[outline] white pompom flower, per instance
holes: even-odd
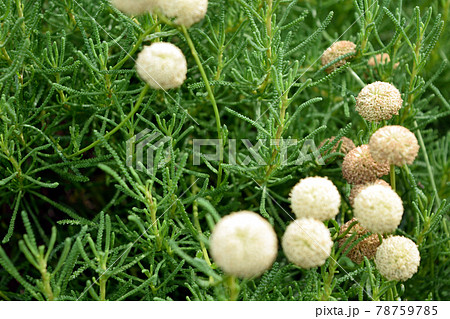
[[[395,191],[388,187],[381,185],[373,184],[361,190],[354,200],[354,215],[361,225],[373,233],[390,233],[396,230],[401,221],[403,213],[403,207],[402,200]]]
[[[331,181],[324,177],[310,177],[302,179],[298,184],[296,184],[290,193],[291,207],[297,218],[304,218],[311,217],[322,221],[334,218],[338,214],[341,201],[340,195],[335,185]]]
[[[278,250],[278,242],[276,234],[270,223],[258,214],[248,211],[241,211],[233,213],[222,218],[216,225],[210,237],[210,249],[213,260],[226,274],[236,276],[240,278],[253,278],[259,276],[271,267],[276,258]]]
[[[156,3],[157,0],[110,0],[112,5],[124,13],[130,15],[138,15],[143,14],[147,12],[151,12],[155,7]]]
[[[294,221],[287,227],[282,239],[282,248],[288,260],[300,267],[307,269],[320,266],[324,264],[326,260],[330,255],[333,244],[329,230],[326,227],[323,223],[315,219],[309,218],[302,218]]]
[[[208,6],[208,0],[174,0],[170,1],[166,0],[157,0],[159,8],[164,15],[170,18],[175,18],[175,24],[182,25],[188,28],[194,24],[202,20],[205,16],[207,12]]]
[[[416,244],[411,240],[402,236],[392,236],[383,240],[382,244],[378,247],[375,258],[376,267],[382,276],[389,280],[405,281],[413,276],[417,271],[420,264],[420,254]]]
[[[148,46],[147,46],[140,52],[136,61],[136,68],[139,75],[149,86],[155,89],[163,89],[165,90],[180,87],[186,79],[187,69],[187,64],[186,59],[182,51],[173,44],[164,42],[158,42]]]
[[[414,161],[418,154],[419,148],[418,140],[410,130],[402,126],[396,125],[388,125],[390,126],[385,126],[377,130],[371,137],[369,143],[370,151],[373,158],[377,161],[387,161],[391,164],[398,166],[402,166],[406,164],[411,165]]]

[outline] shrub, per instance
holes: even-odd
[[[362,0],[299,1],[295,0],[210,0],[204,17],[204,1],[176,2],[196,5],[191,12],[158,8],[157,1],[139,1],[144,7],[121,6],[122,12],[108,0],[0,0],[0,241],[0,300],[339,300],[449,300],[449,276],[449,155],[450,73],[446,64],[450,50],[449,0],[428,0],[429,7],[415,7],[413,2]],[[411,165],[387,168],[369,179],[383,178],[398,195],[404,208],[403,218],[394,234],[413,240],[422,258],[417,273],[405,282],[391,281],[381,276],[373,261],[366,258],[358,265],[344,255],[372,233],[356,238],[340,232],[340,226],[355,216],[348,200],[351,186],[342,176],[345,136],[360,149],[379,128],[397,124],[410,130],[417,138],[419,153]],[[261,277],[241,280],[223,273],[209,253],[209,239],[216,222],[233,211],[251,211],[263,216],[276,232],[279,243],[293,217],[289,193],[299,180],[314,176],[327,178],[337,189],[341,201],[337,216],[322,222],[333,240],[328,259],[307,270],[290,262],[279,246],[275,263]],[[137,75],[136,60],[145,47],[164,42],[177,47],[186,58],[186,65],[176,64],[180,87],[155,90]],[[402,108],[379,121],[370,122],[360,116],[355,107],[358,94],[368,84],[377,82],[391,83],[401,93]],[[321,57],[337,40],[355,43],[354,49],[322,65]],[[390,61],[368,65],[377,54],[389,54]],[[347,244],[339,248],[339,241],[344,238]],[[152,64],[163,69],[166,63]],[[331,139],[319,147],[320,141]],[[126,2],[113,1],[119,6]]]

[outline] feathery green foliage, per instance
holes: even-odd
[[[206,19],[186,30],[160,20],[155,14],[129,18],[104,0],[0,0],[0,300],[232,300],[450,300],[449,157],[450,73],[448,63],[450,48],[450,0],[429,0],[416,7],[413,2],[382,0],[247,0],[210,0]],[[334,241],[339,237],[339,225],[354,215],[347,199],[351,188],[342,177],[340,167],[344,153],[330,151],[344,135],[359,145],[367,143],[373,131],[385,124],[401,124],[415,133],[422,148],[413,166],[397,168],[397,191],[404,201],[405,215],[397,232],[417,242],[422,259],[418,274],[404,283],[383,280],[370,259],[358,265],[347,258],[336,242],[326,265],[306,271],[289,263],[281,250],[275,264],[260,278],[241,281],[223,274],[208,254],[209,236],[219,218],[234,211],[253,210],[270,220],[280,239],[291,218],[288,196],[293,185],[306,176],[328,176],[338,188],[343,198],[339,217],[327,223]],[[188,77],[183,87],[166,92],[150,90],[137,76],[133,62],[142,46],[159,40],[177,44],[188,58]],[[381,124],[368,123],[355,112],[355,98],[364,85],[379,80],[393,83],[401,92],[404,103],[399,115]],[[144,169],[145,163],[130,166],[127,141],[147,129],[168,141],[155,151],[151,170]],[[329,75],[321,64],[320,56],[334,41],[346,39],[357,43],[357,54]],[[193,139],[222,139],[223,160],[216,161],[201,155],[200,165],[194,165]],[[371,67],[366,62],[377,53],[389,53],[392,62]],[[321,158],[310,150],[332,135],[337,138],[320,148]],[[287,165],[283,165],[284,155],[279,149],[294,138],[298,143],[288,146]],[[258,149],[244,144],[242,139],[261,144]],[[236,162],[227,150],[236,147]]]

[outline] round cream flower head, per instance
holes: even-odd
[[[417,271],[420,264],[420,254],[416,244],[411,240],[402,236],[391,236],[384,240],[376,252],[375,261],[376,267],[382,276],[389,280],[405,281],[413,276]]]
[[[354,241],[369,233],[369,231],[363,227],[357,222],[348,232],[344,237],[339,240],[339,247],[342,247],[350,237],[355,236],[347,244],[344,250],[345,255],[351,259],[354,263],[360,264],[364,260],[364,256],[371,260],[374,257],[378,247],[380,244],[379,238],[377,234],[373,234],[367,237],[363,240],[358,243],[349,250],[352,245]],[[346,223],[340,227],[339,235],[344,233],[348,230],[349,226],[357,220],[353,218]]]
[[[401,221],[403,213],[403,207],[402,200],[394,190],[385,186],[375,184],[366,187],[357,195],[354,201],[354,215],[361,225],[373,233],[389,233],[395,231]]]
[[[349,41],[338,41],[333,44],[327,49],[324,52],[321,58],[322,66],[324,66],[333,61],[344,55],[351,53],[356,53],[356,46],[353,42]],[[353,57],[351,56],[343,59],[337,62],[326,69],[329,74],[346,63],[348,58],[349,59]]]
[[[301,180],[294,186],[290,193],[291,207],[297,218],[309,217],[317,219],[322,221],[334,218],[339,212],[339,208],[341,200],[340,195],[335,185],[331,181],[324,177],[309,177]]]
[[[133,15],[137,15],[152,11],[155,7],[155,4],[157,0],[110,0],[112,5],[116,7],[119,10],[125,13],[126,14]]]
[[[347,182],[353,184],[361,184],[373,182],[377,180],[377,178],[388,174],[390,170],[389,163],[387,162],[376,162],[371,155],[368,145],[363,145],[358,147],[357,147],[348,153],[344,158],[342,165],[342,173]]]
[[[369,145],[371,154],[374,159],[380,161],[387,161],[391,164],[402,166],[405,164],[411,165],[417,156],[419,149],[419,145],[417,139],[413,133],[405,127],[396,125],[385,126],[376,131],[370,138]]]
[[[252,278],[260,275],[271,267],[276,258],[278,250],[278,244],[277,237],[273,228],[268,221],[263,218],[258,214],[248,211],[242,211],[233,213],[222,218],[216,225],[210,237],[210,249],[212,257],[216,264],[227,274],[236,276],[242,278]]]
[[[302,218],[294,221],[287,227],[282,239],[282,247],[288,260],[301,267],[307,269],[323,265],[330,255],[333,244],[329,230],[326,227],[322,222],[311,218]]]
[[[390,119],[394,115],[398,115],[398,112],[402,106],[403,102],[400,92],[392,84],[384,82],[375,82],[364,87],[360,92],[356,100],[356,110],[362,117],[368,121],[375,121],[377,122]]]
[[[353,207],[354,205],[354,200],[361,190],[368,186],[375,184],[380,185],[391,188],[390,184],[381,179],[377,179],[376,181],[372,183],[358,184],[353,186],[350,193],[349,200],[351,206]]]
[[[208,0],[174,0],[170,1],[166,0],[156,0],[158,6],[163,14],[170,18],[176,18],[175,23],[179,25],[184,25],[185,27],[189,27],[194,24],[202,20],[205,16],[207,12],[208,4]]]
[[[139,75],[149,86],[155,89],[163,89],[165,90],[178,87],[182,85],[186,78],[187,70],[187,63],[184,55],[180,49],[171,43],[162,42],[158,42],[146,47],[140,52],[136,61],[136,68]]]

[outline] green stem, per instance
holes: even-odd
[[[54,299],[54,297],[52,289],[50,283],[50,275],[45,268],[41,272],[42,280],[43,278],[43,283],[44,291],[48,301],[53,301]]]
[[[100,287],[100,299],[101,301],[105,301],[106,299],[106,279],[102,276],[99,281]]]
[[[280,116],[280,125],[279,125],[275,136],[275,140],[279,143],[283,133],[285,121],[286,111],[289,104],[288,97],[288,91],[286,91],[284,95],[283,95],[281,99]],[[276,159],[277,153],[278,155],[278,149],[279,145],[273,150],[271,159],[270,164],[266,172],[265,178],[267,179],[273,171],[277,166],[276,164],[273,164]]]
[[[238,299],[239,291],[239,287],[236,283],[236,279],[237,280],[235,276],[228,276],[227,280],[226,278],[226,283],[229,289],[230,296],[229,299],[231,301],[235,301]]]
[[[437,189],[435,181],[434,176],[427,152],[420,129],[417,129],[417,133],[419,144],[422,149],[428,173],[432,187],[434,193],[436,198],[436,202],[438,207],[440,206],[441,202]],[[417,122],[415,120],[414,123],[415,128],[419,127],[418,126]]]
[[[220,160],[218,172],[218,178],[217,185],[220,185],[221,181],[222,170],[223,156],[223,136],[219,110],[211,87],[207,76],[199,57],[194,44],[185,26],[179,26],[186,39],[189,47],[198,67],[204,82],[207,91],[212,105],[213,106],[216,122],[218,138],[220,142]]]
[[[396,183],[395,170],[395,166],[396,165],[392,164],[390,166],[390,177],[391,187],[395,192],[396,190]]]
[[[116,70],[121,68],[126,61],[133,56],[134,53],[138,50],[145,39],[150,33],[154,31],[154,29],[159,25],[159,21],[146,31],[140,36],[130,52],[126,54],[126,56],[113,67],[112,70]]]
[[[363,87],[367,86],[366,85],[361,79],[354,71],[353,69],[349,67],[348,70],[349,70],[351,74],[359,84]]]
[[[106,134],[102,137],[106,140],[114,134],[124,126],[134,115],[138,110],[143,101],[143,100],[145,96],[148,91],[149,87],[150,86],[146,85],[143,90],[142,90],[138,100],[135,105],[134,107],[124,120],[120,123],[112,130]],[[75,153],[68,156],[66,157],[71,158],[80,155],[96,146],[97,145],[102,141],[100,140],[96,140],[95,142],[91,143],[91,144]]]

